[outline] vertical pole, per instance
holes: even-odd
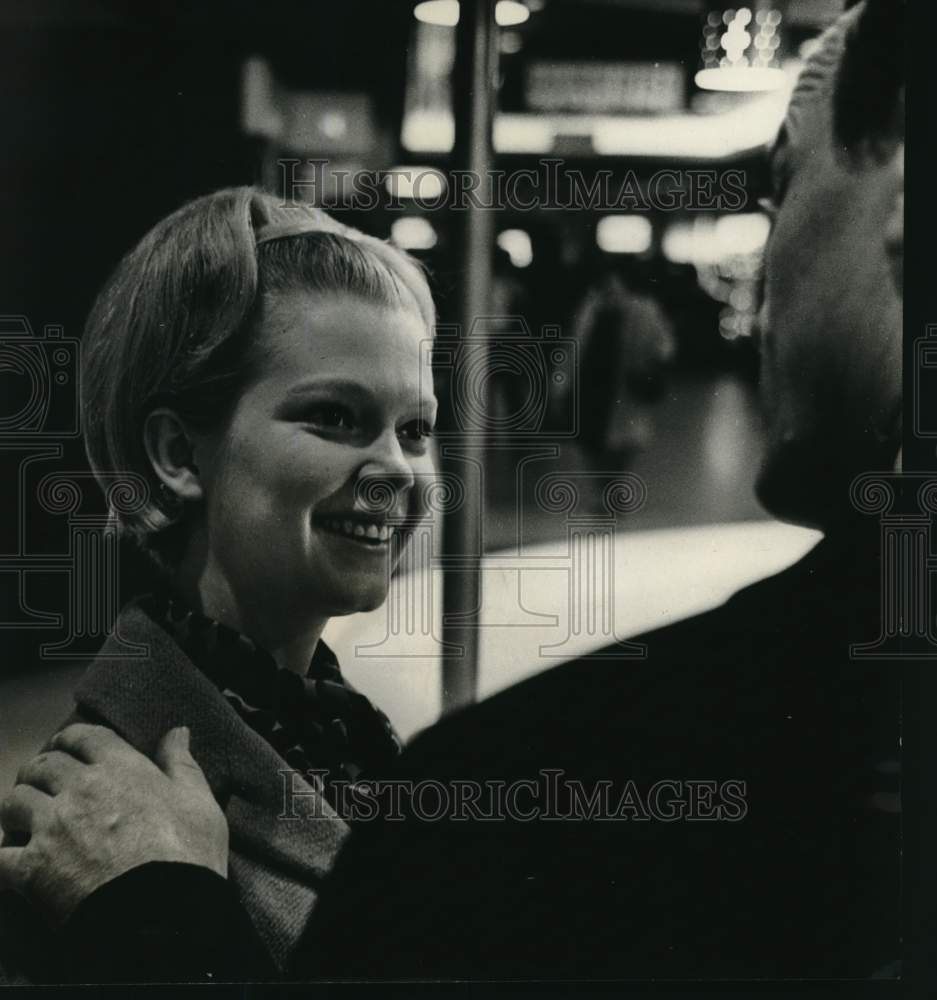
[[[481,607],[480,562],[482,550],[480,506],[484,501],[484,435],[475,427],[462,440],[443,446],[441,457],[444,470],[459,478],[465,488],[465,503],[446,517],[443,530],[444,575],[443,594],[443,639],[445,651],[442,664],[442,707],[444,713],[474,701],[477,688],[478,650],[477,610]],[[456,42],[453,95],[455,126],[454,168],[483,179],[489,175],[492,153],[492,124],[496,90],[497,57],[494,0],[461,0]],[[461,257],[459,315],[462,339],[468,337],[475,319],[490,310],[494,226],[492,211],[469,203],[455,211]],[[463,351],[456,357],[475,367],[486,362],[474,346],[468,362]],[[471,377],[472,384],[483,387],[487,381],[482,371],[482,378]],[[454,385],[461,378],[458,370],[452,374]]]

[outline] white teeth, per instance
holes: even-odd
[[[394,528],[387,524],[378,525],[374,523],[365,524],[348,520],[341,520],[331,518],[321,522],[330,531],[357,539],[367,538],[373,541],[388,542],[393,534]]]

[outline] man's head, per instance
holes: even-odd
[[[767,426],[767,448],[756,489],[765,506],[780,517],[830,530],[849,515],[849,485],[859,472],[892,467],[901,444],[901,294],[893,278],[893,263],[902,238],[894,227],[902,190],[903,136],[903,0],[867,0],[852,7],[824,34],[801,74],[771,158],[772,190],[777,213],[766,253],[765,298],[760,317],[762,394]]]

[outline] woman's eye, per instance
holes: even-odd
[[[421,420],[410,422],[401,429],[401,436],[411,441],[418,442],[424,441],[432,437],[433,433],[433,427],[426,421]]]
[[[319,405],[307,411],[307,421],[318,427],[335,430],[352,430],[355,426],[354,415],[347,407],[336,405]]]

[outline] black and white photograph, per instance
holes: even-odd
[[[937,991],[937,312],[930,263],[935,201],[930,157],[937,8],[918,0],[447,0],[1,0],[0,88],[0,987],[225,984],[224,990],[458,989],[609,990],[615,994],[933,997]]]

